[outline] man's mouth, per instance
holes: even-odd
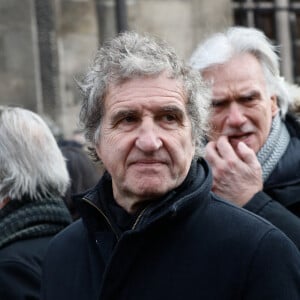
[[[152,159],[147,160],[141,159],[143,160],[138,160],[134,161],[129,164],[130,166],[134,166],[136,168],[144,168],[142,169],[155,168],[160,167],[167,164],[165,163],[167,162],[160,160],[150,160]]]
[[[239,142],[245,142],[247,145],[247,141],[252,134],[251,132],[247,133],[246,133],[234,135],[228,136],[229,143],[234,147],[236,147]]]
[[[163,162],[159,160],[150,159],[146,160],[145,159],[141,160],[137,160],[132,162],[132,164],[144,164],[146,165],[151,164],[149,165],[154,164],[162,164]]]
[[[250,131],[249,133],[246,133],[234,135],[228,136],[228,139],[231,140],[241,140],[241,141],[246,139],[251,135]]]

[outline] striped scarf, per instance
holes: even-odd
[[[270,133],[265,143],[262,147],[257,154],[257,157],[262,167],[263,175],[263,181],[265,182],[274,169],[280,159],[284,153],[290,141],[290,136],[288,131],[284,123],[281,119],[278,113],[273,119],[271,128]]]
[[[20,240],[40,237],[52,235],[56,234],[66,226],[71,223],[71,217],[62,199],[43,199],[43,201],[31,201],[25,198],[20,201],[16,200],[9,201],[0,211],[0,249],[13,242]]]

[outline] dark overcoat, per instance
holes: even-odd
[[[220,199],[210,192],[212,183],[212,175],[204,160],[193,164],[186,180],[178,189],[167,194],[164,198],[150,204],[140,213],[131,229],[121,233],[113,220],[107,214],[104,208],[105,200],[112,197],[111,181],[106,173],[96,187],[83,197],[81,205],[82,218],[57,235],[51,242],[44,264],[42,286],[42,299],[47,300],[100,300],[167,300],[198,299],[213,300],[264,300],[268,299],[285,300],[300,300],[300,255],[295,245],[279,230],[264,219]]]

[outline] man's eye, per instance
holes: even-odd
[[[249,102],[254,100],[256,98],[254,96],[250,96],[248,97],[244,97],[243,100],[245,102]]]
[[[136,121],[138,119],[136,117],[132,116],[128,116],[124,118],[123,121],[127,123],[131,123]]]
[[[162,119],[165,121],[169,123],[172,122],[177,121],[177,117],[175,115],[171,114],[166,114],[168,115],[164,115]]]
[[[212,107],[214,108],[221,107],[225,105],[225,102],[223,101],[220,101],[216,102],[212,102]]]
[[[117,117],[112,120],[112,123],[114,127],[117,126],[126,126],[135,124],[138,120],[138,116],[129,114],[121,114],[121,115]]]

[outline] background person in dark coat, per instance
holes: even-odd
[[[167,44],[135,33],[124,33],[109,42],[99,50],[94,64],[82,85],[84,99],[80,115],[87,138],[93,148],[94,153],[104,164],[106,171],[97,185],[82,197],[80,208],[82,218],[57,235],[50,243],[43,268],[42,299],[47,300],[121,299],[132,300],[180,300],[185,299],[260,300],[264,299],[295,300],[300,299],[300,254],[295,245],[278,229],[263,219],[218,198],[211,193],[212,175],[206,161],[202,159],[209,109],[209,93],[198,72],[186,67]]]
[[[41,265],[49,240],[71,222],[71,217],[62,199],[69,182],[69,178],[64,159],[51,132],[44,122],[37,114],[25,109],[13,107],[0,107],[0,236],[0,299],[7,300],[39,299],[41,275]]]
[[[99,180],[101,176],[102,172],[98,166],[92,161],[84,149],[84,148],[79,145],[76,146],[72,141],[65,141],[64,143],[60,148],[66,160],[68,172],[70,176],[70,184],[63,198],[72,216],[73,221],[78,219],[80,217],[78,211],[75,201],[76,195],[85,191],[89,189],[95,185]]]
[[[209,142],[207,146],[206,157],[212,167],[214,179],[213,191],[220,196],[238,205],[267,219],[288,235],[300,249],[300,127],[292,111],[296,108],[294,101],[289,92],[290,88],[280,75],[279,70],[279,60],[274,47],[262,32],[254,28],[232,27],[222,33],[214,35],[199,45],[192,56],[190,62],[193,67],[201,72],[206,80],[211,83],[213,92],[211,124],[212,129],[209,135]]]

